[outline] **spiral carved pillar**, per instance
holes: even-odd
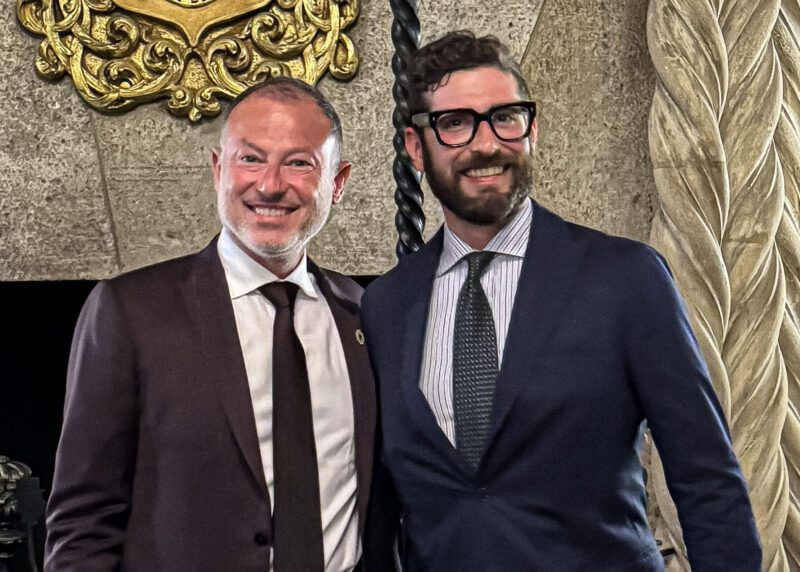
[[[784,200],[777,237],[778,251],[783,264],[786,287],[786,300],[779,338],[779,344],[786,368],[789,405],[781,442],[786,460],[790,495],[786,525],[782,536],[790,570],[800,570],[800,202],[800,47],[797,36],[800,26],[800,1],[782,1],[781,11],[773,33],[774,42],[783,73],[783,104],[777,127],[775,142],[782,169],[784,184]]]
[[[775,143],[776,129],[782,106],[783,94],[781,66],[771,38],[780,8],[780,0],[727,2],[720,14],[721,27],[728,49],[730,76],[728,99],[720,124],[728,158],[731,194],[728,223],[722,246],[731,285],[731,316],[722,355],[730,378],[732,400],[731,429],[735,447],[750,487],[750,494],[764,549],[763,567],[768,570],[784,570],[787,563],[781,539],[785,527],[789,503],[787,470],[781,444],[787,409],[787,378],[778,340],[785,307],[785,288],[783,269],[776,241],[784,200],[783,177]]]
[[[668,259],[689,308],[693,324],[731,428],[734,445],[750,487],[750,494],[764,548],[764,569],[784,570],[789,564],[782,540],[790,507],[790,477],[781,440],[790,440],[792,414],[788,418],[787,370],[779,338],[787,337],[787,292],[784,270],[786,263],[780,236],[791,234],[786,214],[781,133],[792,131],[780,125],[786,115],[781,58],[772,37],[781,27],[779,0],[651,0],[648,18],[648,42],[659,79],[650,116],[650,148],[660,205],[652,226],[651,241]],[[653,455],[651,486],[656,531],[677,548],[680,557],[671,567],[688,570],[675,512],[668,498],[657,455]],[[796,212],[789,217],[796,224]]]

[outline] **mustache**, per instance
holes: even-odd
[[[475,152],[469,158],[465,159],[457,165],[457,170],[461,172],[472,169],[481,169],[493,167],[503,167],[507,165],[514,167],[524,165],[524,158],[517,154],[497,150],[490,154],[479,152]]]

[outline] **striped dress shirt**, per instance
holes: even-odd
[[[458,297],[467,276],[467,263],[462,258],[474,250],[458,237],[445,224],[443,247],[433,285],[427,320],[419,386],[429,404],[438,424],[451,443],[455,444],[452,377],[453,337]],[[498,232],[486,246],[484,250],[498,253],[480,279],[492,310],[497,340],[498,362],[502,368],[502,357],[521,270],[531,230],[532,212],[531,201],[525,200],[522,206],[509,223]]]

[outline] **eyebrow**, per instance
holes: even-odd
[[[242,137],[241,142],[243,145],[251,148],[263,155],[266,155],[266,151],[258,145],[247,140],[247,139],[243,138]]]
[[[472,111],[479,114],[484,113],[484,114],[491,110],[507,106],[512,106],[517,105],[521,103],[527,103],[529,100],[524,100],[520,99],[520,100],[511,101],[506,103],[502,103],[490,106],[485,111],[481,112],[476,109],[468,107],[447,108],[438,110],[430,110],[427,112],[421,112],[424,113],[439,113],[447,111]]]

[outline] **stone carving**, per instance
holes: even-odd
[[[783,75],[783,104],[776,131],[775,142],[782,169],[784,184],[783,206],[776,240],[785,275],[786,297],[783,319],[779,336],[779,345],[786,367],[789,405],[781,442],[787,462],[790,499],[783,541],[790,570],[800,570],[800,504],[796,495],[800,489],[800,373],[800,47],[796,33],[800,28],[800,5],[796,0],[783,2],[773,36]]]
[[[792,115],[800,111],[796,97],[784,99],[782,68],[772,33],[779,34],[780,0],[717,1],[651,0],[648,18],[648,40],[659,79],[650,117],[650,149],[661,207],[652,226],[651,241],[668,258],[688,304],[696,332],[731,427],[734,445],[750,485],[750,494],[763,544],[765,570],[785,570],[789,564],[782,540],[790,507],[789,475],[785,452],[794,465],[800,458],[793,452],[798,434],[795,416],[786,414],[789,407],[787,364],[781,348],[798,332],[788,300],[784,268],[788,268],[785,249],[796,258],[797,209],[787,205],[797,204],[796,186],[787,193],[783,173],[797,161],[796,156],[783,166],[779,155],[798,145]],[[679,549],[681,556],[672,569],[688,569],[676,516],[667,495],[656,454],[650,475],[655,503],[655,528]],[[793,266],[793,287],[796,291],[797,266]]]
[[[789,503],[787,470],[780,442],[788,406],[786,373],[778,342],[785,304],[784,274],[775,239],[783,208],[783,180],[774,140],[782,103],[782,82],[780,65],[772,41],[772,34],[780,7],[780,0],[761,0],[757,2],[732,4],[720,17],[721,30],[728,49],[729,79],[727,101],[719,124],[727,155],[731,201],[722,247],[731,285],[731,312],[723,350],[723,356],[730,380],[732,397],[731,428],[734,444],[750,486],[750,494],[764,549],[764,570],[784,570],[787,563],[781,539],[785,527]]]
[[[187,116],[192,122],[220,113],[219,97],[230,98],[267,76],[292,76],[313,84],[327,71],[340,80],[354,76],[358,63],[353,42],[342,32],[353,24],[359,10],[359,0],[17,0],[17,17],[24,27],[35,34],[45,36],[38,49],[35,69],[45,78],[58,79],[69,73],[77,90],[90,106],[102,111],[126,111],[146,101],[169,97],[168,108],[174,114]]]

